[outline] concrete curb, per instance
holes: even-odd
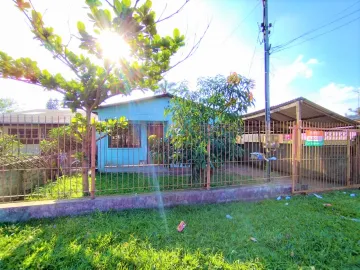
[[[96,211],[103,211],[132,209],[157,208],[161,205],[168,207],[182,205],[220,203],[239,201],[256,201],[291,193],[291,185],[283,185],[263,184],[265,185],[222,188],[207,190],[194,190],[154,193],[135,195],[110,196],[98,197],[93,200],[86,198],[80,199],[49,201],[24,202],[0,204],[0,223],[5,222],[17,222],[26,221],[32,219],[49,218],[87,214]]]

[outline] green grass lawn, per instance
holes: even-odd
[[[136,173],[105,173],[103,174],[97,174],[95,184],[96,196],[107,195],[121,194],[150,192],[158,189],[165,190],[179,189],[189,183],[189,177],[173,176],[166,176],[152,177],[151,175]],[[76,175],[72,176],[66,176],[60,177],[55,181],[35,189],[26,199],[28,200],[51,199],[55,199],[78,198],[83,196],[82,187],[82,179],[81,175]],[[91,179],[89,178],[89,184]]]
[[[345,195],[342,191],[322,194],[324,199],[319,199],[312,195],[305,196],[301,195],[295,196],[288,201],[271,199],[256,203],[238,203],[196,206],[183,206],[170,209],[140,210],[91,214],[86,216],[39,220],[30,222],[10,225],[0,224],[0,269],[360,269],[360,222],[351,219],[360,219],[360,191],[355,189],[356,197],[349,197],[349,190]],[[182,219],[188,224],[182,233],[177,232],[176,227]],[[332,207],[323,207],[324,203],[331,203]],[[233,219],[225,218],[228,213]],[[257,242],[251,241],[251,237],[255,238]]]
[[[121,194],[153,192],[159,190],[163,191],[168,190],[175,190],[191,188],[199,188],[204,187],[205,181],[195,181],[191,176],[177,175],[179,176],[157,174],[159,175],[155,175],[136,173],[98,173],[96,176],[95,186],[96,196]],[[82,187],[82,179],[81,175],[76,175],[72,176],[66,176],[60,177],[55,181],[34,189],[24,200],[58,199],[78,198],[83,196]],[[232,185],[242,185],[254,183],[256,181],[249,176],[221,173],[212,176],[212,187]]]

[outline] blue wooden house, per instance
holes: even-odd
[[[120,131],[114,136],[109,135],[100,140],[97,145],[98,163],[98,170],[101,172],[116,172],[137,171],[143,167],[144,171],[147,167],[146,165],[151,163],[149,155],[149,144],[148,140],[150,135],[155,135],[160,138],[164,138],[167,126],[171,123],[171,116],[165,117],[164,111],[169,105],[170,100],[173,96],[170,94],[162,94],[135,100],[100,106],[97,111],[99,121],[105,121],[109,119],[116,119],[122,116],[126,117],[129,122],[128,130]]]

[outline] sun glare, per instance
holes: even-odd
[[[123,39],[120,35],[114,32],[108,30],[104,30],[100,35],[98,39],[98,41],[103,51],[103,56],[107,59],[113,60],[116,61],[120,59],[125,59],[129,60],[130,56],[130,47]]]

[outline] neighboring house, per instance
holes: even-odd
[[[107,136],[98,142],[98,169],[101,171],[120,171],[116,168],[127,168],[133,166],[143,166],[150,163],[149,160],[149,146],[148,139],[150,135],[155,135],[159,138],[163,138],[165,134],[167,126],[171,123],[171,116],[165,117],[164,111],[169,105],[169,101],[173,96],[170,94],[162,94],[135,100],[100,106],[97,110],[99,121],[104,121],[110,119],[115,119],[125,115],[129,122],[129,128],[125,131],[119,130],[116,136]]]
[[[0,137],[2,132],[4,134],[14,135],[18,137],[23,146],[20,151],[27,154],[40,154],[39,144],[41,140],[47,137],[48,133],[51,129],[69,124],[74,113],[67,109],[55,110],[39,109],[37,110],[32,110],[16,112],[12,113],[0,114]]]

